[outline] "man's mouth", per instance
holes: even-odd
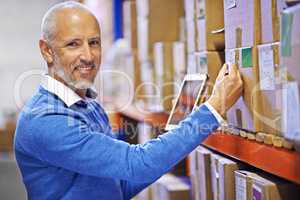
[[[77,66],[76,69],[80,71],[80,73],[86,74],[84,73],[89,73],[94,69],[94,65],[87,65],[89,66],[83,65],[79,65],[81,66]]]

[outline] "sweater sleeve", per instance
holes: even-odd
[[[144,144],[131,145],[125,142],[110,137],[100,132],[90,131],[87,124],[79,118],[72,115],[63,114],[42,114],[35,118],[27,121],[27,126],[23,127],[34,136],[32,142],[27,145],[34,147],[33,155],[41,160],[49,164],[82,174],[106,178],[110,178],[127,181],[131,181],[139,184],[127,184],[125,193],[128,192],[130,197],[134,195],[141,190],[146,183],[151,183],[157,179],[187,155],[195,148],[213,131],[220,125],[214,116],[205,105],[203,105],[181,122],[178,128],[170,131]]]

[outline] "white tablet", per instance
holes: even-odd
[[[200,98],[202,95],[205,89],[206,79],[207,81],[208,77],[206,74],[187,74],[182,82],[180,91],[177,97],[170,114],[166,125],[165,130],[170,130],[176,128],[181,120],[185,119],[187,115],[189,115],[196,107]]]

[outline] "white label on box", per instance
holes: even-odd
[[[188,74],[192,74],[196,73],[197,70],[196,59],[194,54],[189,54],[188,57],[188,65],[187,72]]]
[[[138,16],[143,17],[147,17],[149,14],[149,0],[137,0],[136,2],[137,14]]]
[[[298,83],[296,82],[289,82],[285,84],[284,83],[282,94],[282,105],[283,109],[282,118],[283,118],[282,123],[284,133],[284,137],[288,139],[293,141],[298,142],[300,141],[300,118],[299,113],[300,115],[299,108],[300,110],[299,98],[299,94]]]
[[[268,45],[266,46],[262,46],[258,49],[259,53],[259,67],[260,85],[260,89],[263,90],[274,90],[275,88],[275,82],[274,55],[273,51],[272,46]]]
[[[184,1],[185,5],[185,9],[186,19],[187,20],[189,21],[194,19],[195,2],[194,0],[186,0]]]
[[[199,56],[198,57],[197,62],[198,66],[197,69],[198,67],[197,73],[206,74],[208,73],[207,57],[206,55],[201,55]]]
[[[247,200],[247,191],[246,178],[241,178],[243,177],[236,176],[236,199],[239,200]]]
[[[236,0],[225,0],[224,4],[225,3],[224,7],[225,5],[225,9],[230,9],[236,7]]]
[[[196,8],[197,14],[197,18],[200,19],[205,18],[205,1],[203,0],[197,0]]]
[[[164,62],[164,55],[163,55],[164,53],[163,48],[164,48],[163,44],[159,42],[160,43],[155,43],[154,46],[154,55],[155,73],[157,77],[162,76],[163,76]]]
[[[196,52],[195,51],[195,23],[192,19],[191,21],[187,21],[186,26],[187,24],[187,45],[188,53]]]
[[[225,59],[227,64],[228,63],[234,64],[235,62],[235,49],[229,49],[231,50],[226,50]]]
[[[173,45],[173,59],[174,69],[175,75],[179,75],[185,73],[186,69],[185,58],[185,46],[183,42],[174,42]]]

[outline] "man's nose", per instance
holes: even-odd
[[[81,60],[89,63],[90,62],[93,60],[93,57],[90,46],[88,44],[84,44],[82,50],[80,57]]]

